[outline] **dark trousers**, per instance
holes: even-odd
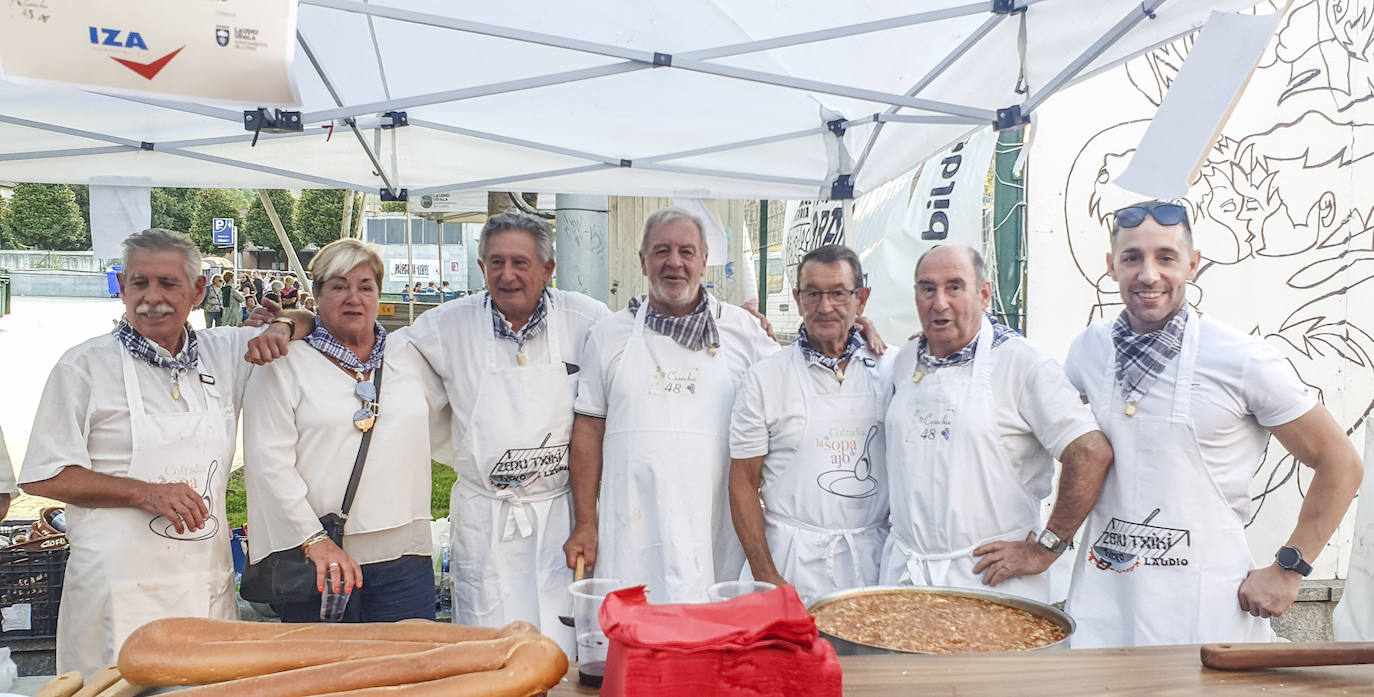
[[[362,565],[363,587],[354,589],[345,608],[343,622],[390,622],[414,618],[434,620],[436,605],[435,584],[431,556],[406,555],[391,561]],[[301,623],[320,622],[320,600],[271,605],[283,622]]]

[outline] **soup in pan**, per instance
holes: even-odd
[[[849,641],[903,651],[938,653],[990,652],[1027,650],[1055,643],[1065,638],[1065,631],[1053,622],[1024,610],[981,599],[923,592],[914,590],[905,592],[888,591],[842,597],[826,603],[812,611],[819,629],[828,634]]]

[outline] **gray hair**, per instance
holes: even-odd
[[[343,238],[329,243],[313,256],[309,267],[312,291],[318,294],[318,290],[324,282],[333,278],[345,276],[357,266],[366,264],[379,285],[382,281],[385,271],[385,263],[380,254],[378,247],[353,238]]]
[[[936,245],[922,254],[918,259],[915,268],[914,274],[919,274],[920,266],[928,255],[938,249],[945,247],[951,247],[964,250],[969,253],[974,270],[976,284],[980,286],[988,281],[986,270],[986,264],[984,259],[978,251],[966,245]]]
[[[680,220],[688,220],[698,228],[701,240],[701,251],[705,253],[709,252],[708,244],[704,227],[703,221],[695,215],[685,209],[675,206],[670,206],[655,212],[646,219],[643,231],[640,249],[641,254],[647,251],[647,241],[651,232],[658,227]]]
[[[539,218],[519,213],[509,212],[490,217],[480,232],[479,239],[478,256],[482,259],[486,258],[488,239],[498,233],[513,230],[526,232],[534,238],[540,262],[546,263],[554,259],[554,248],[552,231],[549,225]]]
[[[188,235],[183,233],[161,228],[150,228],[134,234],[123,241],[122,246],[123,250],[122,261],[124,268],[128,268],[131,255],[136,252],[154,252],[171,251],[181,253],[185,258],[185,266],[187,280],[193,283],[200,274],[201,264],[201,254]]]
[[[843,245],[833,244],[820,246],[804,255],[797,266],[797,274],[796,287],[800,290],[802,271],[807,262],[814,262],[829,264],[846,262],[851,266],[855,288],[863,288],[865,279],[860,260],[853,250]]]

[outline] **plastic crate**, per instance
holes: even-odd
[[[49,551],[0,551],[0,640],[40,638],[56,638],[57,620],[69,550],[63,548]],[[0,527],[0,534],[8,536],[29,526],[35,521],[8,521]]]

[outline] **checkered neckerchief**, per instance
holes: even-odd
[[[800,327],[797,342],[804,358],[811,364],[819,365],[839,375],[839,365],[852,357],[854,353],[865,345],[858,327],[852,325],[849,331],[847,343],[840,357],[832,357],[819,352],[812,348],[804,322]]]
[[[303,339],[307,344],[324,354],[333,358],[346,368],[357,373],[368,373],[380,366],[383,360],[387,333],[380,323],[374,320],[374,333],[375,341],[373,349],[366,362],[361,361],[350,349],[341,343],[317,320],[315,330]]]
[[[917,357],[918,363],[924,367],[927,373],[932,372],[938,368],[961,365],[970,362],[974,359],[977,345],[977,336],[965,347],[943,358],[934,358],[929,355],[927,338],[923,334],[918,340],[918,352]],[[1017,331],[999,323],[993,315],[987,314],[987,319],[991,322],[994,332],[991,348],[997,347],[1013,336],[1020,336]]]
[[[1121,313],[1112,328],[1112,337],[1116,352],[1116,380],[1126,402],[1136,402],[1141,399],[1167,365],[1181,350],[1186,324],[1190,311],[1186,303],[1162,329],[1146,334],[1137,334],[1132,331],[1125,310]]]
[[[497,336],[515,342],[519,350],[523,350],[524,345],[540,333],[544,326],[547,312],[549,292],[545,288],[541,293],[540,300],[528,321],[518,332],[514,331],[511,324],[492,301],[489,291],[484,295],[483,303],[491,309],[493,324]]]
[[[719,332],[714,318],[709,311],[709,297],[704,288],[701,288],[698,303],[694,311],[681,317],[664,316],[637,297],[630,299],[627,306],[631,315],[635,315],[642,304],[646,309],[645,326],[660,334],[671,338],[689,351],[697,351],[707,348],[717,348],[720,344]]]
[[[186,339],[183,349],[179,356],[172,357],[159,352],[155,344],[143,336],[128,323],[127,318],[122,318],[113,331],[120,342],[133,356],[142,360],[153,366],[171,370],[171,383],[174,388],[181,375],[195,367],[198,362],[198,347],[196,333],[188,323],[184,328]]]

